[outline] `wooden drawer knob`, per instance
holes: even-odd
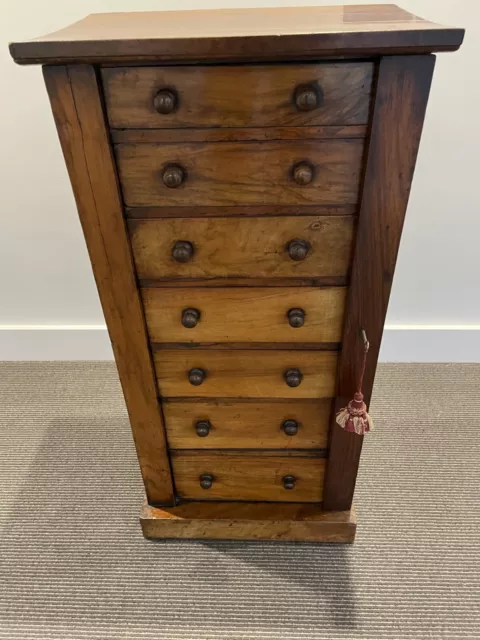
[[[305,240],[301,239],[293,239],[288,243],[287,247],[287,251],[291,259],[295,261],[300,261],[304,260],[307,256],[309,252],[311,247],[309,243]]]
[[[294,102],[298,111],[311,111],[317,108],[320,103],[320,98],[319,91],[315,87],[308,85],[300,85],[295,89],[294,96]]]
[[[314,171],[313,167],[309,164],[305,162],[302,162],[295,165],[292,170],[292,175],[294,180],[298,185],[303,186],[308,185],[313,179],[314,175]]]
[[[283,430],[286,435],[291,436],[295,436],[298,432],[298,430],[299,426],[297,421],[292,419],[288,419],[283,422],[282,427]]]
[[[188,373],[188,377],[190,384],[194,386],[198,386],[202,384],[206,377],[206,373],[203,369],[199,368],[192,368]]]
[[[294,328],[299,328],[304,325],[305,317],[305,313],[303,309],[297,308],[293,308],[288,311],[287,315],[290,326]]]
[[[284,489],[288,490],[292,490],[295,488],[296,484],[296,480],[295,476],[289,475],[285,476],[284,476],[282,480]]]
[[[200,320],[200,313],[197,309],[191,308],[187,308],[182,311],[182,315],[181,319],[182,325],[186,328],[194,328]]]
[[[303,375],[299,369],[289,369],[285,372],[284,376],[286,383],[289,387],[298,387],[301,383],[303,379]]]
[[[177,241],[174,245],[172,251],[172,256],[175,261],[181,263],[185,263],[191,260],[194,254],[194,245],[187,241]]]
[[[162,177],[164,183],[166,187],[171,188],[178,188],[184,182],[186,177],[186,173],[184,169],[179,165],[169,165],[164,169]]]
[[[211,424],[209,420],[199,420],[198,422],[197,420],[195,427],[196,433],[198,437],[206,437],[208,436],[211,429]]]
[[[155,95],[154,100],[154,106],[157,112],[164,115],[172,113],[176,108],[178,103],[178,99],[176,93],[169,89],[162,89]]]
[[[214,477],[213,475],[208,473],[204,473],[199,476],[200,485],[202,489],[209,489],[213,486]]]

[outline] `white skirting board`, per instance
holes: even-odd
[[[457,362],[461,363],[480,362],[480,325],[386,325],[382,342],[379,361],[386,362]]]
[[[0,361],[91,360],[112,360],[113,355],[105,325],[0,325]],[[379,361],[388,362],[480,362],[480,325],[386,325]]]
[[[113,354],[108,334],[105,325],[0,325],[0,361],[59,361],[82,360],[113,360]]]

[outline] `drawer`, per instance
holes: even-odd
[[[344,63],[234,66],[190,66],[109,68],[102,70],[106,104],[110,126],[114,128],[237,127],[262,126],[287,126],[365,124],[368,119],[373,63]]]
[[[280,401],[270,402],[248,401],[222,401],[216,400],[204,401],[163,401],[163,410],[170,449],[322,449],[328,446],[329,423],[332,406],[332,399],[310,401]]]
[[[185,143],[151,144],[117,144],[115,148],[124,200],[127,206],[194,206],[334,204],[355,204],[358,199],[363,150],[363,139],[333,140],[306,140],[287,141]]]
[[[167,349],[154,352],[154,361],[160,394],[165,397],[286,398],[329,398],[334,396],[337,359],[337,353],[328,351],[256,350],[241,350],[219,351],[211,349]],[[301,383],[296,386],[289,386],[286,381],[287,371],[290,384]]]
[[[142,294],[149,336],[153,342],[205,343],[240,342],[312,342],[337,343],[341,341],[347,288],[343,287],[313,288],[308,287],[274,288],[241,287],[233,288],[189,288],[157,288],[143,289]]]
[[[237,277],[299,277],[346,276],[350,266],[355,225],[355,218],[351,216],[297,216],[293,217],[227,218],[209,218],[129,220],[128,224],[138,278],[143,279]],[[176,260],[179,244],[189,242],[191,253],[185,262]]]
[[[206,500],[235,500],[297,502],[321,502],[322,498],[325,468],[325,460],[310,452],[291,454],[276,454],[264,452],[255,452],[246,454],[227,452],[190,452],[172,451],[171,458],[177,494],[180,498]]]

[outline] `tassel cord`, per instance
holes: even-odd
[[[364,352],[363,359],[359,381],[357,388],[357,393],[361,393],[363,385],[363,380],[365,372],[367,359],[367,356],[369,348],[369,343],[365,342]]]

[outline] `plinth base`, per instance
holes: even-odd
[[[144,536],[151,539],[212,539],[235,540],[266,540],[352,543],[355,537],[356,521],[354,507],[349,511],[336,512],[324,511],[317,505],[293,503],[253,503],[231,502],[192,502],[173,507],[152,507],[144,504],[141,512],[140,521]]]

